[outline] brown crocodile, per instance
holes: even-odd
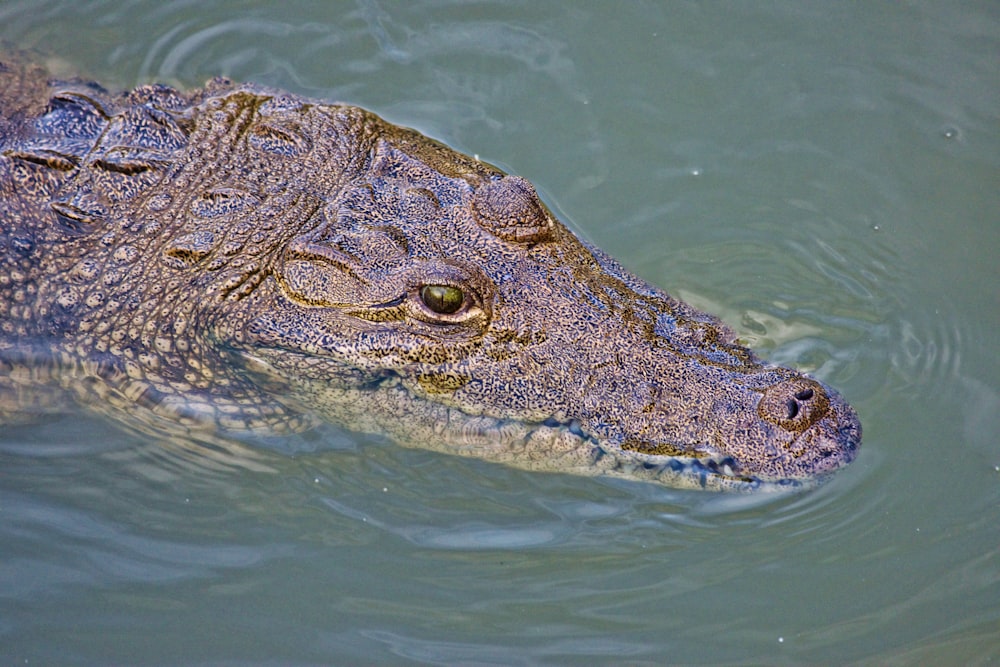
[[[0,421],[41,410],[59,393],[147,433],[209,442],[241,433],[280,434],[305,430],[324,420],[361,432],[381,433],[402,445],[478,457],[529,469],[654,479],[674,486],[734,490],[805,487],[852,461],[860,446],[861,426],[853,409],[829,387],[796,371],[763,363],[721,323],[638,278],[558,222],[527,181],[354,106],[325,103],[266,88],[217,80],[189,93],[153,84],[115,95],[94,84],[53,82],[42,68],[11,59],[0,67]]]

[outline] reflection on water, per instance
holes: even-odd
[[[164,584],[174,581],[206,577],[219,568],[258,568],[265,560],[290,552],[289,548],[278,544],[245,546],[221,543],[194,544],[178,542],[174,536],[158,539],[136,534],[110,521],[88,513],[70,510],[63,505],[47,504],[29,496],[4,493],[3,508],[15,519],[5,532],[18,538],[18,554],[9,552],[3,566],[4,598],[28,601],[70,588],[100,590],[120,584]],[[65,545],[54,550],[53,545]]]
[[[73,413],[0,430],[0,657],[11,664],[237,664],[637,662],[742,663],[983,663],[999,654],[1000,370],[997,357],[1000,146],[997,15],[991,4],[830,7],[824,3],[748,5],[720,14],[696,5],[596,7],[446,3],[356,4],[7,2],[0,5],[0,39],[46,51],[63,74],[81,71],[114,87],[155,80],[191,86],[219,74],[354,102],[530,177],[567,222],[649,280],[725,320],[769,360],[806,369],[841,390],[862,414],[866,440],[859,459],[827,485],[807,494],[759,497],[705,495],[631,482],[532,473],[400,447],[327,428],[291,439],[226,443],[214,449],[132,435],[95,417]]]

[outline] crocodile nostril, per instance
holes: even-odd
[[[793,433],[801,433],[820,420],[826,415],[829,408],[829,400],[822,385],[811,379],[801,376],[796,376],[777,383],[767,388],[763,393],[757,407],[758,415],[763,419]]]

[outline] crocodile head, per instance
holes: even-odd
[[[283,239],[271,259],[269,277],[214,322],[214,334],[249,379],[293,410],[307,411],[355,429],[382,433],[401,443],[498,461],[524,468],[660,480],[674,486],[737,490],[806,486],[853,460],[860,444],[861,428],[854,410],[831,388],[798,372],[764,364],[723,325],[638,278],[562,225],[539,199],[530,183],[361,111],[342,106],[325,112],[330,117],[354,114],[355,119],[321,127],[310,141],[319,144],[322,132],[351,138],[354,166],[327,192],[301,190],[296,201],[310,200],[301,229]]]

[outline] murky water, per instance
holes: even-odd
[[[864,419],[865,442],[859,461],[818,492],[780,498],[737,498],[677,491],[644,484],[531,473],[399,447],[330,429],[277,444],[247,467],[179,454],[78,413],[42,424],[4,428],[0,437],[0,662],[7,664],[562,664],[766,663],[979,664],[1000,658],[1000,186],[1000,15],[996,2],[641,4],[596,8],[574,3],[462,3],[0,2],[0,40],[48,52],[53,67],[123,87],[154,80],[192,87],[217,74],[360,104],[532,179],[565,221],[648,279],[726,320],[771,359],[808,369],[842,391]]]

